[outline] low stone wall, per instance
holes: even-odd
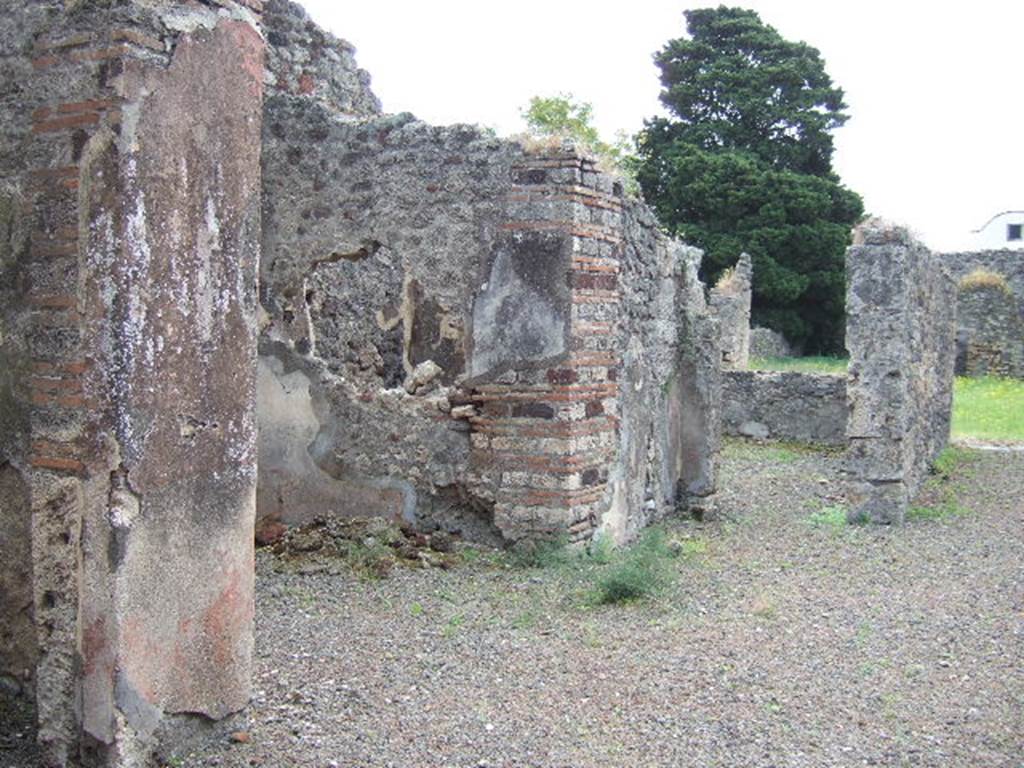
[[[955,338],[956,284],[931,252],[902,229],[874,219],[858,229],[853,246],[847,252],[847,321],[846,342],[850,357],[847,394],[850,417],[847,425],[850,517],[880,523],[900,523],[929,466],[948,442],[951,417]]]
[[[725,371],[723,375],[722,428],[725,435],[829,445],[844,445],[846,440],[846,378],[839,375],[757,371]]]

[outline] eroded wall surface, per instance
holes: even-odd
[[[31,180],[29,151],[32,141],[32,112],[41,101],[32,88],[32,55],[35,32],[57,3],[27,4],[16,13],[5,13],[0,20],[0,675],[7,685],[31,692],[37,654],[32,577],[32,527],[29,454],[30,438],[29,421],[30,399],[27,390],[31,374],[29,351],[34,342],[30,335],[30,315],[25,302],[28,274],[28,255],[31,221],[28,197]]]
[[[1012,292],[1007,283],[998,281],[988,284],[971,282],[969,278],[961,282],[958,293],[956,348],[956,371],[958,375],[977,376],[1000,376],[1024,378],[1024,304]]]
[[[794,372],[746,371],[725,371],[723,375],[722,414],[722,432],[726,435],[827,445],[844,445],[846,441],[847,397],[845,376]]]
[[[722,363],[722,368],[726,370],[742,370],[747,367],[750,355],[750,322],[752,291],[752,263],[749,254],[743,253],[734,267],[710,290],[709,303],[713,315],[718,320]]]
[[[937,255],[943,265],[959,282],[956,372],[970,376],[994,375],[1024,378],[1024,251],[1003,249],[977,252],[943,253]]]
[[[586,540],[615,509],[609,531],[626,538],[646,520],[689,497],[702,497],[712,492],[716,443],[718,363],[703,345],[716,345],[690,251],[659,236],[650,213],[625,198],[621,184],[571,148],[555,143],[529,150],[471,126],[432,127],[408,115],[382,116],[353,63],[339,56],[337,82],[358,83],[361,96],[324,99],[316,71],[298,88],[271,90],[264,108],[263,253],[261,276],[259,519],[262,525],[300,523],[325,514],[389,516],[428,526],[440,524],[469,536],[509,540],[560,534]],[[310,29],[285,2],[267,4],[269,61],[277,61],[275,26]],[[333,50],[352,50],[335,40]]]
[[[160,733],[179,718],[220,717],[248,702],[251,653],[255,439],[256,267],[258,258],[260,127],[264,45],[257,27],[258,3],[138,3],[125,0],[106,3],[39,3],[4,20],[3,36],[20,79],[3,93],[16,118],[4,124],[4,184],[18,201],[14,238],[17,263],[10,272],[18,298],[3,320],[18,331],[19,377],[5,390],[27,433],[27,450],[6,448],[1,494],[27,499],[31,547],[32,599],[38,655],[34,676],[41,740],[50,765],[142,765]],[[25,526],[3,530],[19,537]]]
[[[854,245],[847,251],[847,320],[846,343],[850,358],[847,391],[849,418],[847,422],[850,517],[881,523],[900,523],[928,468],[948,441],[951,417],[956,316],[956,284],[936,257],[902,229],[873,219],[856,231]]]

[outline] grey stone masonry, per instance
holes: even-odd
[[[794,351],[788,342],[782,334],[771,329],[760,327],[754,327],[749,330],[749,357],[754,358],[781,358],[794,356]]]
[[[709,305],[712,313],[718,321],[722,364],[722,369],[746,369],[749,360],[752,281],[752,265],[750,256],[743,252],[734,268],[727,273],[710,291]]]
[[[725,435],[829,445],[844,445],[846,441],[846,379],[842,375],[760,371],[725,371],[723,375],[722,408],[722,430]]]
[[[976,252],[947,253],[938,255],[944,265],[959,282],[956,371],[962,375],[998,375],[1024,378],[1024,251],[1007,249]]]
[[[977,272],[968,275],[959,282],[958,316],[956,345],[956,370],[958,374],[971,376],[992,375],[1024,378],[1024,302],[1014,294],[1005,280],[997,273]]]
[[[850,358],[847,391],[849,418],[847,423],[850,518],[880,523],[900,523],[929,466],[948,441],[952,402],[956,285],[932,253],[903,230],[875,219],[859,227],[847,256],[847,320],[846,343]]]

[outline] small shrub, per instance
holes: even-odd
[[[650,596],[666,584],[668,577],[667,561],[672,555],[666,543],[664,532],[656,527],[648,530],[634,546],[622,554],[622,559],[597,578],[594,590],[594,602],[600,605],[630,602]]]

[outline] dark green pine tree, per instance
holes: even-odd
[[[841,352],[843,347],[845,279],[844,256],[853,224],[864,214],[860,196],[842,186],[832,169],[833,131],[847,120],[842,90],[833,86],[818,51],[804,43],[786,41],[753,11],[725,7],[686,11],[688,37],[671,40],[654,58],[661,71],[662,100],[674,117],[650,119],[638,138],[638,178],[646,199],[654,206],[664,227],[706,251],[701,273],[712,282],[746,250],[754,260],[753,322],[775,328],[813,352]]]

